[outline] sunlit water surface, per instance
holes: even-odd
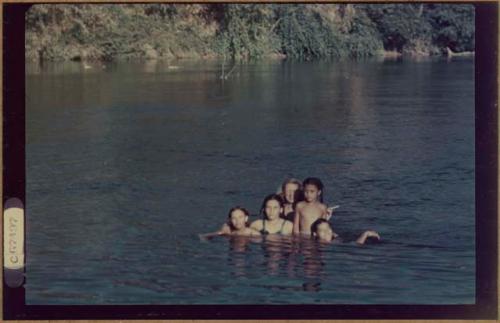
[[[310,304],[454,304],[475,303],[474,187],[474,68],[472,60],[377,61],[373,60],[306,63],[261,62],[236,67],[233,75],[223,83],[219,78],[220,64],[207,62],[177,62],[173,69],[167,62],[115,63],[85,69],[78,63],[27,65],[27,145],[27,303],[32,304]],[[300,178],[319,176],[325,184],[325,202],[341,205],[333,220],[335,231],[350,242],[364,229],[376,229],[384,240],[378,244],[359,246],[351,242],[339,245],[319,245],[309,240],[271,239],[260,241],[221,238],[201,242],[197,234],[216,230],[224,221],[229,208],[239,203],[257,214],[262,198],[273,191],[288,176]]]

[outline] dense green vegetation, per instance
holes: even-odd
[[[441,4],[219,4],[138,4],[102,5],[80,4],[35,5],[26,14],[26,57],[30,60],[75,60],[137,58],[153,59],[157,58],[220,57],[231,59],[250,59],[273,56],[308,60],[312,59],[336,57],[359,57],[376,55],[388,51],[409,55],[426,55],[445,54],[447,47],[457,52],[474,50],[474,9],[473,5]]]

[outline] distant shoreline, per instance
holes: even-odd
[[[379,56],[388,58],[440,56],[468,56],[474,49],[474,7],[470,5],[404,4],[365,5],[357,4],[159,4],[107,5],[35,4],[26,14],[25,55],[26,61],[108,61],[128,59],[154,60],[159,59],[203,59],[218,58],[228,61],[243,61],[265,59],[289,59],[301,61],[310,61],[333,58],[357,58]]]
[[[154,57],[145,56],[136,56],[132,57],[128,56],[117,56],[110,59],[106,59],[97,57],[89,58],[80,58],[52,59],[41,59],[30,57],[26,57],[26,62],[32,63],[67,62],[83,63],[87,62],[91,63],[102,62],[113,62],[136,61],[185,61],[189,60],[200,61],[220,61],[224,58],[219,55],[210,55],[198,56],[194,55],[178,56],[170,56],[166,57],[162,56]],[[423,54],[420,52],[409,52],[403,53],[391,50],[381,50],[370,56],[364,58],[401,59],[419,59],[427,57],[441,58],[464,57],[473,57],[476,53],[473,51],[457,52],[450,51],[444,54]],[[274,53],[251,60],[254,61],[260,61],[273,60],[284,61],[289,59],[287,56],[280,53]],[[335,58],[318,58],[313,61],[331,60]],[[355,60],[360,58],[347,58],[337,58],[338,59],[350,59]],[[294,58],[289,58],[293,61],[301,61]],[[231,60],[226,63],[231,64]]]

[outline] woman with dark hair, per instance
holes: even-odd
[[[311,227],[311,236],[315,239],[321,242],[331,243],[338,242],[343,242],[339,235],[334,232],[332,227],[330,223],[325,219],[320,218],[313,223]],[[368,238],[372,238],[379,242],[380,238],[378,233],[374,231],[369,230],[364,232],[360,235],[356,241],[356,243],[361,244],[365,244]]]
[[[261,211],[263,218],[255,221],[249,227],[263,234],[274,234],[291,235],[293,231],[293,222],[286,220],[281,217],[283,213],[284,205],[283,199],[280,195],[276,194],[269,194],[264,200],[262,204]]]

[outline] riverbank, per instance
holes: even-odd
[[[152,59],[217,58],[243,60],[269,58],[310,60],[333,57],[402,56],[421,56],[444,55],[474,50],[474,7],[469,5],[401,4],[372,5],[358,4],[221,4],[171,4],[71,5],[67,4],[49,5],[34,5],[26,14],[26,60],[31,61],[80,61],[130,59]]]

